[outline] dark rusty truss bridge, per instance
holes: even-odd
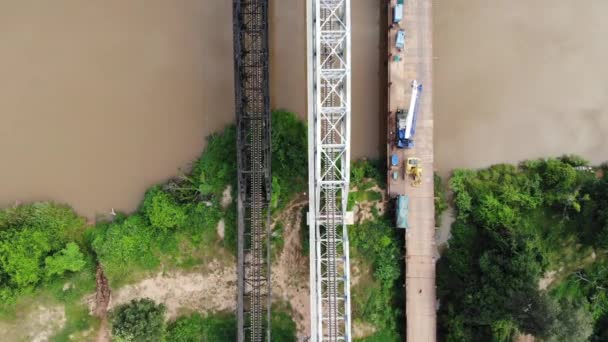
[[[234,57],[235,73],[235,102],[237,133],[238,196],[238,259],[237,263],[238,283],[237,308],[238,341],[270,341],[270,311],[271,303],[270,280],[270,213],[269,206],[271,194],[271,159],[270,118],[268,54],[268,0],[233,0]]]

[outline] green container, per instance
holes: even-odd
[[[406,195],[399,195],[397,199],[396,216],[396,220],[397,228],[404,229],[408,229],[409,227],[408,223],[409,205],[409,197]]]

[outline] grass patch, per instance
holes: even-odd
[[[73,337],[80,333],[84,332],[90,329],[94,331],[98,329],[100,322],[98,319],[90,315],[88,308],[83,305],[71,305],[65,307],[66,317],[66,325],[57,333],[51,338],[51,341],[56,342],[63,342],[74,341]]]

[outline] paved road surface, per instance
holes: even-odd
[[[406,303],[407,341],[414,342],[436,341],[435,252],[434,204],[433,177],[433,128],[432,83],[432,0],[410,0],[406,1],[404,19],[400,25],[406,32],[406,49],[400,53],[402,61],[396,62],[389,58],[389,105],[387,154],[397,153],[401,162],[399,181],[392,181],[389,168],[389,195],[407,194],[410,198],[409,205],[409,228],[406,234]],[[415,148],[408,150],[398,150],[394,147],[395,123],[394,112],[399,108],[408,109],[411,92],[411,83],[415,78],[424,85],[420,101],[420,107],[415,136]],[[410,181],[403,178],[403,161],[412,156],[420,158],[423,166],[423,180],[421,186],[414,188],[410,186]],[[394,49],[395,35],[398,28],[389,30],[389,53],[400,54]],[[391,0],[391,7],[395,0]]]

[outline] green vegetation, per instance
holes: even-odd
[[[211,135],[200,158],[194,162],[191,171],[148,189],[138,211],[130,215],[118,214],[109,222],[99,222],[94,226],[86,226],[84,219],[76,215],[69,207],[50,203],[35,203],[0,210],[0,313],[9,318],[13,317],[17,309],[22,311],[32,307],[34,303],[64,304],[68,323],[53,338],[59,341],[68,340],[71,334],[96,326],[96,319],[90,316],[81,298],[95,290],[95,267],[99,263],[113,288],[135,281],[161,269],[189,268],[202,264],[211,257],[232,258],[226,250],[236,255],[237,233],[236,192],[236,130],[233,124],[220,133]],[[293,114],[285,111],[272,113],[273,132],[272,136],[273,180],[273,208],[277,211],[284,207],[296,194],[305,190],[307,181],[307,154],[306,125]],[[230,340],[234,333],[233,317],[217,315],[202,318],[206,327],[202,334],[210,340]],[[135,328],[139,322],[116,324],[124,340],[137,335],[126,327],[131,323]],[[272,319],[278,321],[289,330],[276,330],[277,336],[288,336],[294,325],[286,325],[288,316],[278,316]],[[220,220],[224,221],[224,239],[219,239],[217,229]],[[226,202],[225,192],[230,185],[232,201]],[[179,328],[169,328],[169,336]],[[152,304],[139,302],[138,307]],[[276,239],[283,240],[279,231]],[[127,316],[121,318],[127,323]]]
[[[403,278],[403,261],[401,256],[403,249],[403,235],[393,227],[392,221],[385,217],[378,217],[373,221],[368,221],[350,227],[349,234],[352,259],[369,263],[373,272],[370,279],[361,279],[361,285],[353,288],[352,316],[370,323],[377,329],[376,335],[383,336],[383,341],[399,341],[401,329],[403,301],[401,283],[397,281]]]
[[[600,179],[587,169],[575,167],[585,166],[586,162],[577,157],[568,156],[556,159],[526,161],[518,167],[510,165],[497,165],[480,171],[456,170],[450,182],[457,214],[448,248],[437,267],[438,294],[442,303],[439,314],[441,336],[448,341],[511,341],[516,333],[527,333],[549,341],[586,341],[593,332],[598,336],[606,333],[601,323],[606,320],[606,307],[598,284],[608,280],[597,268],[607,263],[601,239],[602,233],[607,231],[606,178]],[[548,270],[556,272],[551,291],[547,292],[539,288],[539,282]],[[592,282],[580,281],[581,276]],[[590,256],[594,250],[595,260]]]
[[[164,230],[183,226],[187,217],[186,213],[187,207],[180,206],[176,199],[175,199],[168,193],[163,191],[159,186],[155,186],[146,193],[143,204],[143,213],[149,220],[150,224],[152,227]]]
[[[435,226],[439,228],[442,224],[442,219],[441,217],[443,212],[448,209],[448,205],[447,198],[444,185],[441,177],[436,173],[434,173],[434,197],[435,219]]]
[[[208,139],[207,146],[199,160],[195,162],[191,177],[186,177],[187,182],[181,186],[174,186],[176,194],[182,193],[179,199],[190,199],[198,193],[203,196],[208,196],[213,195],[217,198],[221,198],[221,195],[227,185],[233,185],[233,190],[236,186],[236,173],[237,169],[236,160],[236,129],[233,124],[224,130],[224,132],[211,135]]]
[[[95,232],[95,236],[92,241],[92,247],[96,254],[99,261],[104,266],[104,271],[111,283],[127,279],[137,270],[153,270],[161,264],[156,252],[160,249],[161,243],[159,236],[167,237],[167,234],[152,227],[142,215],[133,215],[129,217],[118,217],[114,222],[110,223],[99,224]]]
[[[372,186],[376,185],[382,188],[386,187],[386,175],[384,163],[380,160],[373,160],[361,159],[352,163],[351,168],[351,176],[350,174],[351,187],[356,187],[365,190],[365,180],[373,180]]]
[[[296,341],[296,324],[293,320],[291,316],[285,312],[273,309],[272,313],[271,322],[271,339],[275,341]]]
[[[167,341],[184,342],[197,342],[201,340],[201,336],[204,334],[205,326],[202,316],[198,313],[195,313],[188,316],[182,316],[173,322],[169,324],[166,335]]]
[[[352,315],[356,320],[372,324],[375,329],[375,334],[361,340],[366,341],[401,341],[403,315],[402,310],[404,303],[403,292],[401,287],[404,267],[402,256],[404,236],[402,232],[395,229],[393,224],[387,216],[381,216],[374,210],[372,219],[349,227],[349,236],[352,263],[358,267],[362,273],[352,289]],[[377,161],[360,160],[353,163],[351,167],[351,185],[357,190],[349,192],[349,205],[364,201],[376,202],[382,200],[382,193],[371,189],[385,184],[385,174],[382,170],[381,163]],[[364,269],[370,269],[372,273],[367,273]]]
[[[135,280],[147,272],[158,270],[161,265],[165,268],[184,267],[198,264],[205,255],[214,255],[218,248],[224,247],[236,254],[236,206],[231,202],[226,209],[221,206],[222,194],[232,184],[234,195],[236,180],[236,134],[234,126],[229,126],[221,133],[211,135],[208,139],[208,144],[201,157],[194,164],[191,172],[161,185],[156,185],[147,191],[140,211],[130,216],[118,215],[112,222],[98,223],[97,228],[92,234],[91,244],[112,286]],[[218,243],[216,228],[223,217],[225,225],[225,239]]]
[[[77,272],[86,267],[88,261],[78,244],[83,244],[84,220],[74,214],[70,208],[50,203],[36,203],[0,210],[0,300],[4,306],[14,304],[18,296],[30,293],[39,286],[52,282],[54,278],[61,276],[65,273]]]
[[[56,334],[52,337],[51,341],[56,342],[64,342],[79,340],[70,335],[85,331],[88,329],[97,327],[98,325],[97,319],[91,316],[88,309],[83,306],[70,305],[66,307],[66,325]]]
[[[236,318],[234,314],[221,313],[206,315],[204,316],[198,313],[191,314],[179,317],[168,325],[167,331],[165,335],[167,342],[189,342],[212,341],[235,341],[237,337],[236,334]],[[284,312],[274,310],[272,316],[271,330],[272,340],[281,341],[296,341],[296,325],[289,315]]]
[[[236,341],[236,316],[231,313],[218,313],[204,316],[198,313],[181,316],[165,326],[165,307],[149,299],[138,299],[122,305],[111,312],[112,324],[112,334],[114,339],[121,341],[157,341],[180,342],[217,341]],[[274,310],[272,314],[271,331],[274,340],[281,341],[296,341],[296,325],[290,315],[280,310]]]
[[[285,111],[274,111],[272,114],[272,173],[273,177],[272,184],[272,207],[276,210],[282,208],[297,194],[305,191],[307,184],[308,159],[307,130],[305,123],[292,113]]]
[[[149,299],[136,299],[113,310],[111,314],[112,326],[112,335],[115,340],[124,341],[144,342],[151,341],[164,341],[165,327],[165,308],[162,304],[158,305]]]
[[[149,299],[134,300],[115,309],[112,315],[112,330],[113,338],[122,341],[156,341],[179,342],[220,341],[236,341],[236,319],[234,314],[221,313],[202,316],[199,312],[179,317],[165,326],[165,309],[162,304],[158,305]]]
[[[364,159],[353,162],[351,166],[351,191],[349,192],[348,205],[349,211],[358,203],[366,201],[369,202],[376,202],[382,200],[382,193],[371,188],[382,187],[386,182],[384,173],[382,171],[380,165],[382,165],[378,160],[368,160]]]
[[[73,242],[69,242],[64,249],[45,259],[46,277],[52,277],[56,275],[60,276],[67,272],[77,272],[82,270],[86,264],[85,257],[81,252],[78,245]]]

